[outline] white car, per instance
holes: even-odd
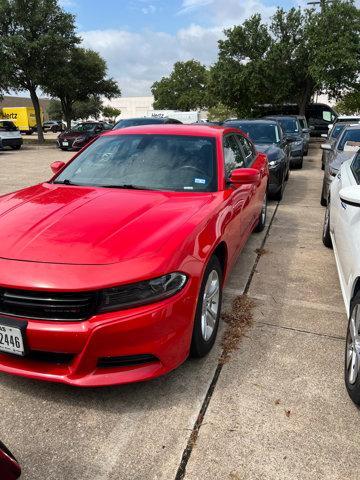
[[[330,196],[325,215],[323,231],[323,242],[326,247],[333,248],[337,266],[341,288],[349,320],[347,329],[345,363],[345,382],[347,390],[354,403],[360,405],[360,149],[354,156],[343,164],[339,172],[333,180],[330,187]]]
[[[9,120],[0,119],[0,137],[2,145],[2,148],[9,147],[15,150],[19,150],[21,147],[23,142],[21,134],[19,130],[13,122]]]

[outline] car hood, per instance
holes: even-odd
[[[280,148],[275,144],[256,144],[256,149],[260,152],[265,153],[267,156],[269,161],[274,160],[272,159],[277,159],[282,156],[284,156],[283,154],[283,150]]]
[[[200,194],[127,190],[59,185],[44,183],[0,198],[0,258],[37,262],[88,265],[110,264],[134,258],[155,254],[167,240],[176,235],[188,219],[212,199],[212,194]]]
[[[64,140],[67,139],[73,139],[79,137],[83,137],[85,138],[92,135],[94,133],[92,132],[83,132],[67,131],[69,132],[64,132],[60,134],[58,138],[60,138]]]
[[[334,156],[331,160],[329,164],[333,170],[339,170],[342,164],[346,161],[354,157],[357,153],[358,152],[350,151],[336,151]]]

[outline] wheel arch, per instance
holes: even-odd
[[[224,280],[226,276],[228,271],[228,250],[227,245],[225,241],[221,241],[214,249],[210,257],[215,255],[218,259],[220,263],[222,269],[223,275]]]

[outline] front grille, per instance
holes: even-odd
[[[98,359],[98,367],[103,368],[120,367],[133,366],[150,363],[156,362],[160,361],[156,357],[150,354],[140,354],[136,355],[125,356],[109,357],[102,357]]]
[[[32,350],[27,354],[25,358],[28,359],[41,362],[61,365],[65,365],[70,364],[74,357],[74,354],[65,353],[51,352]]]
[[[34,291],[11,289],[0,289],[0,314],[12,315],[26,318],[70,321],[74,320],[77,321],[87,319],[95,313],[97,301],[97,296],[96,292],[54,292]]]

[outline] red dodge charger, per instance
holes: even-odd
[[[237,129],[205,126],[167,125],[152,125],[111,131],[102,135],[74,156],[69,163],[56,162],[51,166],[55,174],[50,181],[0,197],[0,371],[43,380],[61,382],[77,386],[99,386],[132,382],[154,378],[179,366],[190,355],[200,357],[206,355],[214,344],[218,327],[224,281],[251,232],[264,229],[266,217],[268,170],[266,155],[257,152],[248,138]]]

